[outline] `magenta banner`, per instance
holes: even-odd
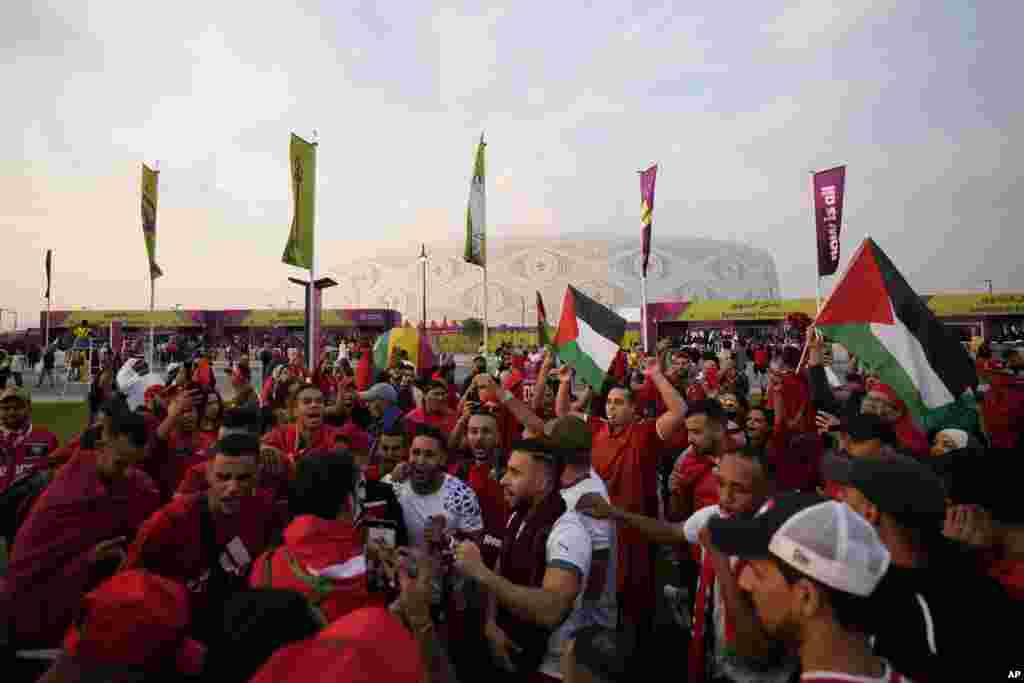
[[[815,173],[813,179],[818,255],[818,271],[819,277],[833,274],[837,271],[840,257],[840,242],[845,180],[845,166],[840,166],[831,169]]]
[[[655,186],[657,171],[657,164],[640,173],[641,179],[641,193],[642,203],[641,208],[642,236],[642,269],[643,277],[646,277],[650,252]]]

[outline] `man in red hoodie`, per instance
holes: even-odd
[[[19,508],[25,500],[38,494],[48,481],[48,457],[59,445],[57,437],[46,429],[33,426],[31,419],[31,396],[27,388],[10,386],[0,393],[0,534],[9,544],[14,538]]]
[[[359,450],[366,447],[368,440],[366,433],[353,422],[348,422],[341,428],[332,427],[324,423],[325,404],[323,394],[319,388],[311,384],[301,385],[295,395],[294,404],[295,423],[279,426],[263,438],[263,443],[280,450],[293,465],[307,451],[311,449],[332,450],[343,445],[339,443],[339,439],[346,441],[357,457],[365,457],[366,453]]]
[[[284,545],[268,551],[256,560],[249,580],[250,586],[291,590],[302,593],[328,624],[357,609],[375,604],[384,605],[385,592],[372,596],[368,589],[367,561],[361,532],[355,525],[357,469],[351,457],[341,451],[313,453],[299,462],[292,490],[292,511],[295,516],[284,532]]]
[[[233,591],[244,587],[252,559],[266,548],[284,524],[281,508],[275,504],[270,493],[256,488],[260,454],[259,440],[253,435],[241,433],[228,435],[216,444],[216,452],[207,469],[210,487],[205,493],[178,497],[154,513],[143,525],[128,554],[128,567],[143,568],[183,582],[190,590],[197,616],[194,631],[201,636],[207,636],[216,625],[210,623],[210,618]]]
[[[133,465],[141,459],[147,436],[143,416],[129,411],[126,405],[111,401],[104,408],[104,431],[101,451],[84,451],[58,471],[54,479],[34,505],[16,537],[5,583],[0,594],[0,615],[9,620],[12,642],[19,649],[53,648],[58,646],[65,631],[71,622],[82,595],[117,568],[124,558],[124,546],[139,526],[159,505],[159,495],[153,481]]]

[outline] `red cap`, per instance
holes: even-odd
[[[172,660],[177,671],[192,675],[202,672],[205,650],[202,645],[186,636],[190,618],[189,600],[186,588],[178,582],[141,570],[129,570],[110,577],[82,599],[83,620],[80,625],[72,625],[65,636],[64,649],[67,654],[87,664],[153,668],[165,668]]]
[[[335,621],[313,639],[299,642],[277,651],[252,679],[249,683],[283,683],[316,680],[342,680],[348,683],[418,683],[422,680],[423,670],[416,642],[396,618],[383,608],[373,607],[356,610]]]

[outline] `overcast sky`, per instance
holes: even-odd
[[[461,239],[474,142],[482,129],[489,140],[488,216],[492,234],[552,234],[585,230],[639,234],[639,167],[660,162],[654,233],[723,236],[773,250],[786,296],[813,295],[815,250],[808,171],[848,163],[844,258],[867,233],[874,237],[919,291],[983,289],[987,277],[1000,289],[1024,290],[1021,160],[1024,156],[1019,27],[1024,23],[1024,3],[1015,1],[815,0],[724,2],[517,2],[504,9],[394,1],[269,3],[7,2],[0,12],[0,78],[6,94],[0,107],[0,226],[5,239],[2,305],[39,319],[43,250],[55,248],[54,308],[148,306],[147,269],[139,216],[139,162],[161,162],[157,257],[166,274],[157,284],[157,307],[238,307],[280,305],[295,294],[280,283],[296,272],[279,262],[290,219],[288,133],[319,134],[319,263],[324,267],[371,255],[375,244],[409,244],[411,260],[420,240]]]

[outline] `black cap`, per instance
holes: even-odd
[[[728,556],[735,556],[746,559],[768,557],[771,539],[783,524],[799,511],[828,500],[820,495],[796,492],[783,494],[770,499],[765,503],[753,518],[730,518],[712,517],[708,523],[708,527],[714,546]]]
[[[854,442],[863,442],[877,439],[883,443],[896,447],[900,445],[897,437],[892,427],[878,416],[871,414],[862,414],[858,413],[849,417],[842,427]]]
[[[890,515],[900,524],[909,528],[934,529],[944,519],[946,491],[941,479],[933,470],[912,458],[901,455],[894,455],[886,458],[846,458],[845,463],[841,463],[841,456],[835,456],[823,463],[823,473],[826,478],[855,488],[881,511]]]

